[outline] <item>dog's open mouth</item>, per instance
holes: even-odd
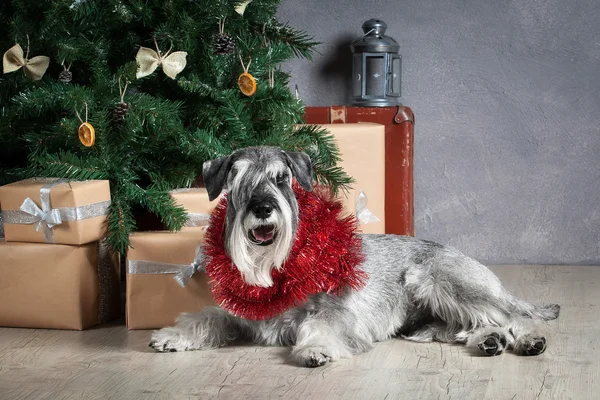
[[[274,239],[275,233],[275,225],[264,225],[253,229],[249,231],[249,236],[252,241],[257,244],[264,246],[272,244]]]

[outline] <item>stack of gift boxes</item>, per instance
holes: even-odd
[[[2,212],[4,239],[0,239],[0,326],[66,329],[82,329],[117,318],[120,310],[119,271],[119,260],[103,241],[106,231],[106,217],[110,202],[110,190],[108,181],[66,181],[55,179],[32,179],[14,183],[0,187],[0,205]]]
[[[105,234],[106,216],[92,216],[89,212],[97,203],[109,200],[108,181],[87,181],[57,184],[48,189],[46,182],[17,183],[0,187],[0,204],[4,218],[5,240],[0,246],[0,326],[82,329],[117,316],[119,302],[117,265],[110,256],[99,254],[105,248],[100,241]],[[219,200],[209,202],[206,190],[199,188],[174,191],[170,195],[188,211],[188,225],[179,232],[158,231],[136,232],[130,236],[130,247],[124,264],[126,269],[126,324],[129,329],[153,329],[173,325],[178,315],[184,312],[196,312],[213,303],[208,281],[204,273],[198,270],[202,261],[202,246],[210,215]],[[335,137],[343,159],[340,166],[356,180],[351,191],[339,195],[348,213],[355,213],[360,221],[360,230],[365,233],[384,233],[385,163],[384,127],[376,123],[325,125]],[[53,225],[51,213],[78,214],[73,209],[82,210],[83,214],[73,220],[63,218],[61,223]],[[28,197],[38,208],[32,207],[33,216],[20,210]],[[20,215],[20,223],[14,223],[16,214]],[[49,192],[50,204],[43,201]],[[37,214],[44,215],[42,224]]]

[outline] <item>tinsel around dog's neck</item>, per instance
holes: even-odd
[[[310,295],[323,292],[336,295],[340,294],[345,290],[358,289],[366,283],[367,275],[359,267],[363,260],[361,240],[356,234],[358,223],[354,215],[342,216],[342,205],[326,188],[317,187],[311,192],[306,191],[295,184],[293,188],[298,202],[300,219],[293,245],[288,259],[280,270],[272,269],[273,285],[266,288],[247,284],[240,273],[227,254],[224,245],[225,225],[227,209],[227,198],[222,198],[212,215],[206,234],[206,272],[210,279],[213,298],[221,307],[235,315],[247,319],[262,320],[271,318],[305,302]]]

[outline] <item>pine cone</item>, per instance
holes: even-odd
[[[225,33],[214,34],[214,53],[218,55],[223,55],[232,54],[235,49],[235,39],[231,36]]]
[[[64,69],[66,70],[61,71],[59,75],[58,76],[58,80],[64,83],[70,83],[72,80],[72,72],[69,72],[71,71]]]
[[[127,114],[129,109],[129,105],[128,104],[124,102],[120,102],[113,111],[112,116],[112,120],[115,124],[116,123],[122,122]]]

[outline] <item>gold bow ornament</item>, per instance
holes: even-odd
[[[161,65],[164,73],[169,77],[173,79],[185,68],[187,61],[186,62],[187,52],[182,51],[178,51],[171,53],[171,48],[162,56],[155,39],[156,51],[152,49],[141,46],[136,56],[136,61],[139,65],[136,75],[137,79],[150,75]]]
[[[38,56],[28,59],[28,54],[24,56],[23,50],[19,44],[17,44],[4,53],[3,60],[3,73],[5,74],[16,71],[22,67],[26,76],[32,80],[35,81],[41,80],[48,67],[50,62],[50,58],[46,56]]]

